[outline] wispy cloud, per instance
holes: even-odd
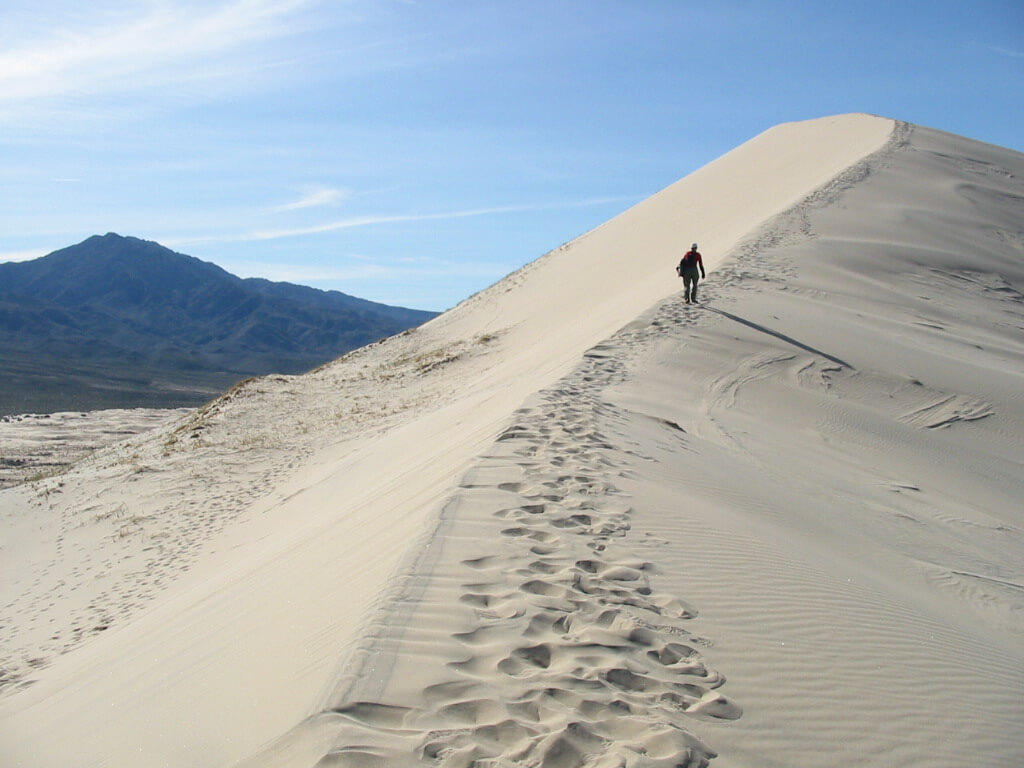
[[[190,234],[168,235],[158,238],[161,243],[169,247],[181,247],[198,243],[239,243],[271,240],[320,234],[362,227],[400,223],[445,220],[492,215],[578,208],[625,202],[630,203],[636,202],[642,196],[611,196],[564,202],[486,207],[433,213],[375,214],[349,217],[320,224],[303,227],[260,230],[238,233],[223,232],[219,234]]]
[[[91,94],[149,88],[165,83],[207,78],[230,70],[210,66],[222,55],[254,43],[292,33],[297,12],[310,5],[311,0],[222,0],[218,2],[123,2],[88,5],[89,15],[72,10],[54,12],[45,29],[6,29],[8,41],[17,33],[23,40],[0,53],[0,103],[26,101],[34,103],[53,96]]]
[[[333,205],[347,199],[349,195],[347,191],[335,188],[321,187],[307,191],[299,200],[272,208],[273,212],[282,212]]]
[[[595,206],[609,203],[636,199],[622,196],[589,199],[580,201],[545,204],[532,204],[489,207],[432,213],[356,216],[301,228],[264,230],[254,232],[245,239],[258,240],[268,240],[317,234],[354,228],[385,224],[455,219],[491,215]]]
[[[990,46],[990,49],[1001,55],[1013,58],[1024,58],[1024,51],[1020,51],[998,47],[994,47]]]
[[[303,264],[244,260],[219,262],[223,268],[240,277],[259,277],[267,279],[301,284],[338,283],[415,276],[422,278],[432,278],[447,277],[496,279],[512,271],[515,265],[484,262],[459,262],[444,260],[423,259],[412,263],[402,260],[379,261],[349,256],[356,262],[341,265],[321,264]]]

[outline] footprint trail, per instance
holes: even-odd
[[[316,766],[422,765],[569,768],[707,766],[717,753],[694,733],[701,722],[740,718],[741,708],[720,693],[725,678],[710,666],[702,651],[710,643],[686,629],[697,611],[678,596],[657,591],[657,566],[630,552],[631,502],[615,483],[637,450],[616,426],[621,413],[601,397],[602,391],[619,380],[634,332],[626,329],[607,344],[591,350],[576,371],[533,399],[464,478],[447,505],[443,523],[386,614],[367,641],[357,673],[339,688],[332,703],[305,728],[330,730],[333,744]]]

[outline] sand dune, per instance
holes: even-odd
[[[95,455],[65,475],[1,491],[6,693],[0,701],[0,753],[11,766],[624,766],[1019,765],[1024,757],[1024,513],[1024,216],[1024,156],[935,131],[860,114],[778,126],[417,330],[356,352],[310,375],[255,380],[177,423]],[[695,238],[712,268],[699,305],[683,305],[671,268]]]

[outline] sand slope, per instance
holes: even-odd
[[[365,658],[319,714],[249,766],[287,764],[315,744],[323,765],[704,765],[719,753],[719,765],[1018,765],[1023,757],[1024,553],[1022,378],[1024,371],[1024,278],[1019,227],[1024,158],[921,128],[899,127],[890,145],[753,234],[709,284],[707,306],[692,307],[673,297],[588,352],[574,371],[529,400],[494,444],[465,475],[446,507],[439,533],[364,643]]]
[[[64,477],[2,492],[4,546],[4,600],[15,682],[0,703],[0,749],[12,765],[470,765],[702,765],[718,751],[716,765],[1009,764],[1021,756],[1021,542],[1022,297],[1021,157],[1011,152],[858,114],[774,128],[607,224],[527,267],[419,330],[355,353],[311,375],[254,381],[161,433],[101,454]],[[671,267],[692,238],[718,268],[706,285],[707,306],[681,306]],[[48,647],[50,632],[69,642]]]

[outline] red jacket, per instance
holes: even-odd
[[[678,273],[682,275],[685,269],[699,269],[702,277],[705,275],[701,255],[698,251],[691,250],[686,253],[682,259],[677,269]],[[688,260],[691,255],[696,257],[694,259]]]

